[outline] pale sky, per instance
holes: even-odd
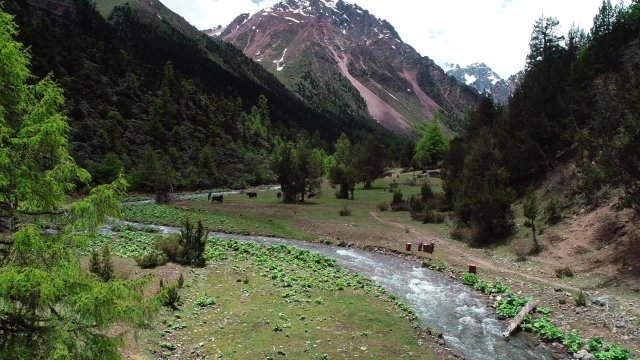
[[[603,0],[392,0],[349,0],[345,2],[355,3],[375,16],[389,21],[395,28],[404,42],[412,46],[422,55],[430,57],[439,64],[452,63],[464,66],[477,62],[483,62],[494,69],[504,79],[522,69],[529,49],[528,45],[534,21],[542,15],[559,18],[562,33],[566,33],[573,22],[588,31]],[[168,7],[198,28],[202,29],[228,24],[239,14],[248,12],[252,13],[278,2],[278,0],[160,0]]]

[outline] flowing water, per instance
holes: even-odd
[[[503,359],[508,360],[555,359],[554,355],[544,348],[535,347],[523,334],[504,341],[501,334],[506,328],[506,324],[497,320],[494,312],[485,305],[483,297],[467,287],[439,272],[422,268],[419,262],[402,257],[362,250],[301,241],[255,236],[246,236],[221,233],[210,233],[211,237],[250,241],[266,245],[285,244],[312,251],[337,260],[339,265],[353,271],[361,273],[400,298],[411,307],[420,319],[423,326],[434,328],[443,333],[446,346],[468,359],[491,360]],[[177,233],[179,228],[162,226],[151,226],[164,233]],[[124,222],[135,227],[141,227],[146,225]]]

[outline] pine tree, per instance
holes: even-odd
[[[536,221],[539,215],[539,205],[538,200],[535,193],[533,189],[529,189],[526,196],[523,208],[525,217],[527,221],[526,225],[531,228],[534,247],[533,251],[536,253],[540,250],[536,235]]]
[[[557,18],[553,17],[546,17],[542,16],[535,21],[529,46],[530,46],[530,52],[527,57],[527,69],[531,69],[537,64],[541,62],[545,57],[561,48],[561,42],[565,37],[558,35],[559,22]]]
[[[10,227],[7,234],[1,232],[3,238],[8,235],[11,245],[8,255],[0,257],[0,358],[39,359],[121,359],[118,347],[122,345],[123,332],[115,336],[109,333],[116,322],[135,325],[151,316],[157,307],[154,300],[145,301],[142,282],[115,281],[103,282],[82,269],[78,254],[78,241],[94,230],[109,216],[118,216],[121,196],[127,187],[124,179],[120,177],[111,184],[94,188],[88,197],[71,205],[68,225],[58,235],[46,235],[39,226],[25,222],[18,227]],[[60,90],[49,76],[34,85],[27,84],[31,79],[29,57],[19,43],[13,40],[17,33],[11,17],[0,9],[0,133],[0,203],[12,218],[19,212],[50,212],[64,205],[76,182],[90,182],[89,174],[77,166],[69,154],[68,129],[67,120],[61,111],[64,100]]]

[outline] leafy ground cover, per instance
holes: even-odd
[[[199,269],[183,270],[186,281],[180,292],[181,301],[176,312],[166,307],[146,331],[141,332],[137,345],[133,341],[126,353],[136,353],[137,358],[176,358],[185,359],[221,356],[232,359],[263,359],[283,357],[313,359],[326,359],[359,357],[381,359],[434,359],[438,357],[421,343],[416,315],[402,302],[359,274],[352,273],[336,265],[334,260],[307,251],[284,245],[265,247],[258,244],[211,238],[208,242],[205,255],[210,266]],[[121,232],[95,237],[88,246],[99,247],[108,244],[118,256],[134,258],[153,250],[156,244],[164,235],[138,231],[125,230]],[[176,280],[165,278],[166,271],[158,267],[157,275],[167,285]]]

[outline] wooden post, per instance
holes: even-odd
[[[476,265],[470,265],[472,264],[468,265],[468,273],[475,274],[477,273],[477,269]]]
[[[428,253],[433,254],[434,250],[434,244],[432,241],[431,243],[423,245],[423,250]]]
[[[511,321],[509,326],[506,331],[502,334],[504,338],[510,337],[513,332],[517,329],[524,319],[527,314],[533,310],[536,306],[536,302],[532,300],[524,306],[515,318]]]
[[[425,245],[421,242],[422,243],[419,243],[418,247],[418,251],[421,252],[423,251],[423,245]]]
[[[406,251],[411,251],[411,248],[412,244],[410,243],[406,243]]]

